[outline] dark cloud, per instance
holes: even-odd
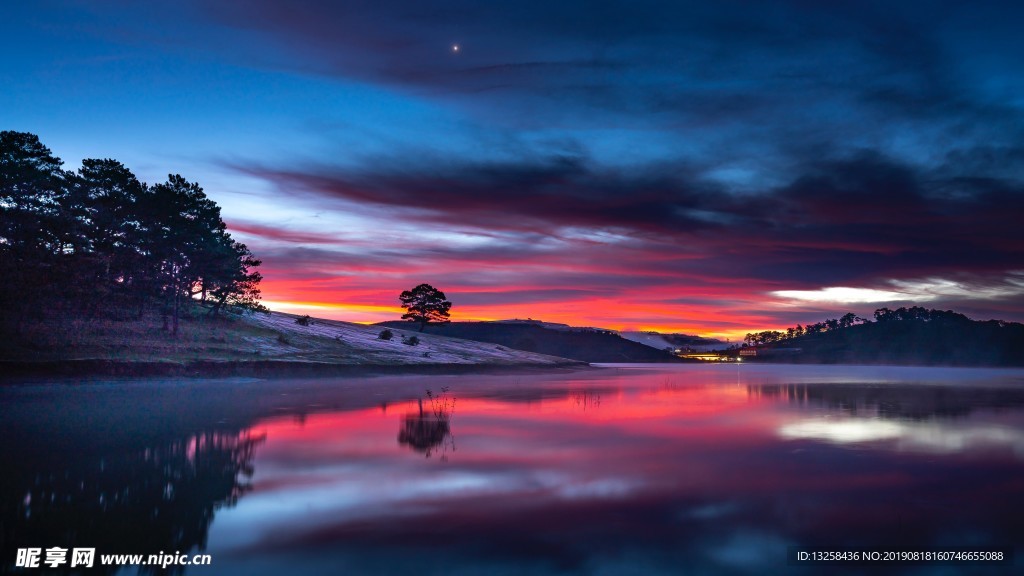
[[[697,125],[751,123],[771,126],[773,133],[795,129],[812,140],[818,127],[871,138],[890,134],[920,120],[941,123],[943,131],[972,122],[971,132],[1004,131],[1008,113],[1019,123],[1020,110],[999,102],[971,74],[970,67],[979,53],[1001,55],[986,61],[991,66],[1018,66],[1024,47],[1005,26],[995,26],[989,37],[970,36],[960,22],[979,13],[975,5],[955,2],[758,3],[740,2],[548,2],[486,3],[464,0],[431,2],[429,8],[397,0],[368,3],[314,1],[286,3],[257,0],[252,2],[204,2],[199,9],[220,24],[259,33],[285,55],[279,65],[342,78],[355,78],[445,98],[452,98],[495,121],[534,124],[557,118],[585,124],[614,122],[645,125],[669,122],[684,133]],[[1005,6],[989,19],[1020,18],[1020,7]],[[590,119],[587,109],[616,112]],[[901,118],[898,127],[890,123],[895,114]]]
[[[283,189],[304,191],[357,203],[429,213],[430,219],[524,232],[540,228],[549,230],[551,225],[564,226],[623,227],[630,229],[660,231],[667,227],[705,228],[718,225],[713,214],[691,213],[692,209],[715,203],[717,187],[686,181],[672,174],[626,175],[597,171],[581,158],[558,157],[536,163],[512,164],[467,164],[438,169],[407,165],[379,166],[374,172],[348,173],[314,169],[302,172],[248,167],[249,174],[275,182]]]
[[[305,171],[254,169],[249,172],[270,180],[282,189],[319,198],[382,207],[411,220],[447,226],[478,227],[532,235],[543,229],[555,237],[578,231],[618,233],[620,240],[600,239],[600,243],[629,243],[664,260],[666,252],[676,251],[681,258],[667,267],[700,269],[706,275],[811,283],[914,277],[951,272],[1001,273],[1020,265],[1016,257],[1024,248],[1024,230],[1018,224],[1024,209],[1024,189],[1015,182],[993,179],[942,178],[925,169],[917,168],[869,152],[854,157],[806,163],[804,174],[784,186],[742,195],[676,172],[668,165],[632,172],[603,170],[580,158],[558,158],[539,164],[471,164],[430,169],[406,165],[357,173],[313,169]],[[473,260],[470,254],[458,253],[458,257]],[[491,249],[483,257],[496,258]]]

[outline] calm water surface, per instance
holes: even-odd
[[[1024,371],[1002,370],[733,365],[633,366],[587,371],[496,376],[406,377],[286,381],[127,381],[75,386],[57,385],[8,387],[0,390],[0,540],[4,571],[12,569],[16,547],[91,546],[101,553],[207,552],[214,565],[186,570],[187,574],[739,574],[824,572],[786,564],[787,546],[1016,545],[1024,544]],[[896,570],[916,574],[1012,574],[1018,567],[915,566]],[[879,569],[860,567],[850,573],[879,573]]]

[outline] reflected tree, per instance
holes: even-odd
[[[96,549],[97,563],[89,573],[114,573],[118,567],[98,565],[98,556],[102,554],[126,554],[189,553],[205,550],[210,526],[217,510],[235,505],[251,487],[254,452],[266,437],[245,431],[206,431],[201,433],[121,454],[111,453],[81,457],[69,453],[43,455],[45,462],[22,463],[17,469],[23,473],[4,473],[0,506],[0,549],[13,560],[13,550],[20,547],[58,546],[66,548],[83,547]],[[142,567],[144,573],[182,573],[185,567],[170,567],[166,570]]]
[[[449,388],[443,387],[440,395],[435,395],[430,389],[426,391],[429,403],[429,408],[425,409],[423,399],[418,399],[418,411],[412,414],[408,414],[403,417],[398,436],[398,442],[400,446],[408,446],[417,452],[423,453],[428,458],[440,448],[442,461],[447,461],[447,451],[455,451],[454,437],[451,432],[451,418],[454,412],[456,398],[448,396]]]
[[[593,409],[599,407],[601,403],[601,395],[595,392],[584,390],[580,391],[575,391],[570,394],[570,398],[575,405],[582,410]]]

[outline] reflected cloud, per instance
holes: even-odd
[[[822,419],[792,423],[782,426],[779,431],[779,435],[786,439],[816,439],[839,443],[855,443],[897,438],[901,435],[902,428],[895,423],[878,420],[856,419],[838,421]]]
[[[889,383],[869,384],[837,383],[747,386],[750,398],[781,401],[798,406],[805,411],[826,412],[822,415],[801,418],[780,424],[776,432],[779,437],[788,440],[813,440],[842,445],[852,445],[885,442],[895,450],[934,453],[953,453],[989,448],[1007,448],[1019,456],[1024,455],[1024,430],[1003,423],[996,415],[1018,413],[1024,404],[1024,389],[997,386]]]
[[[854,444],[884,441],[895,441],[897,450],[918,451],[936,453],[950,453],[988,447],[1007,447],[1020,457],[1024,457],[1024,432],[1014,429],[996,425],[978,425],[951,423],[906,421],[902,422],[863,418],[835,419],[820,418],[795,422],[781,426],[777,432],[780,437],[787,440],[809,439],[838,444]]]
[[[744,569],[761,571],[766,567],[778,564],[779,550],[785,550],[788,543],[775,534],[756,532],[743,532],[735,535],[724,545],[717,546],[710,550],[709,554],[725,565]]]
[[[574,500],[609,499],[622,498],[633,495],[641,490],[646,483],[630,479],[618,478],[602,478],[604,479],[582,481],[570,479],[557,489],[557,495],[563,499]]]
[[[704,505],[695,507],[687,511],[683,517],[700,520],[716,520],[739,512],[741,509],[740,505],[735,502],[722,502],[720,503],[711,503]]]

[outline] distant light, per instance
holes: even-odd
[[[460,51],[460,47],[458,44],[454,44],[453,46],[452,44],[452,50],[454,53],[458,53]]]

